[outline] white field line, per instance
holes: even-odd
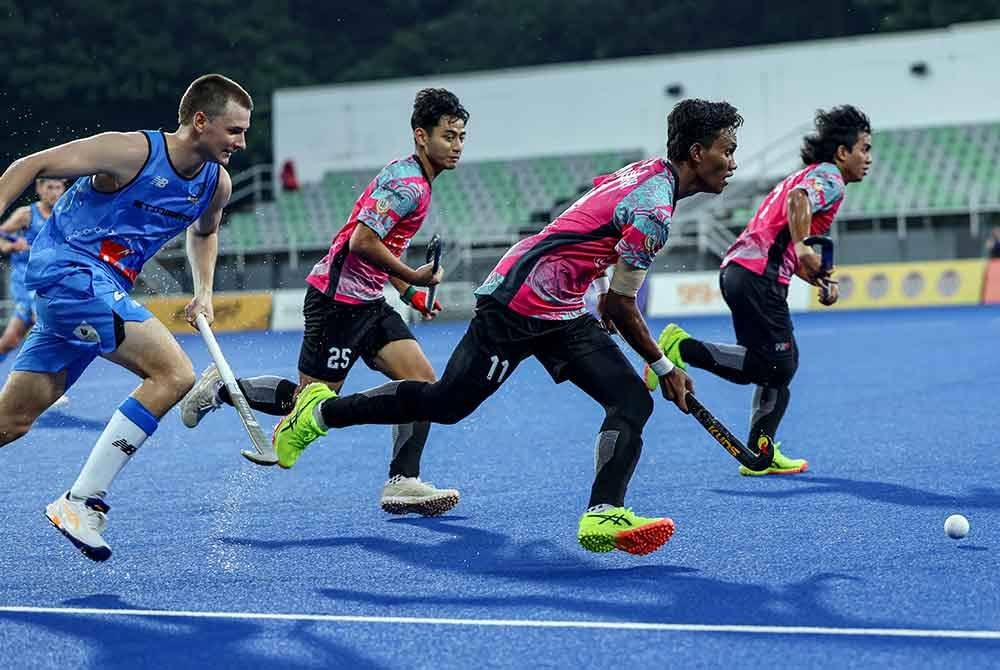
[[[854,636],[871,637],[972,639],[1000,640],[1000,630],[913,629],[901,628],[845,628],[810,626],[660,623],[592,621],[451,618],[277,613],[191,611],[14,606],[0,606],[0,614],[40,614],[78,616],[111,616],[189,619],[228,619],[233,620],[387,624],[512,628],[584,629],[703,633],[728,633],[778,635]]]

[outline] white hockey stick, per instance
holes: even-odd
[[[212,330],[203,314],[199,314],[196,318],[196,324],[203,338],[213,360],[228,391],[233,404],[254,446],[254,451],[242,450],[241,453],[245,458],[258,465],[273,465],[278,462],[278,458],[270,439],[266,437],[255,417],[244,395],[237,384],[234,374],[222,353]]]

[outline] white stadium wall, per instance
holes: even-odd
[[[315,181],[327,170],[377,167],[412,149],[409,118],[414,92],[424,86],[443,86],[455,91],[472,114],[465,160],[490,160],[638,148],[650,155],[663,153],[666,115],[676,100],[665,93],[665,87],[679,83],[685,96],[730,100],[745,116],[737,159],[744,162],[744,176],[750,176],[756,164],[769,162],[765,150],[787,156],[816,108],[851,102],[866,109],[876,127],[893,128],[995,120],[1000,114],[1000,92],[994,65],[1000,62],[1000,21],[957,25],[947,29],[640,58],[328,86],[277,90],[274,95],[274,160],[294,159],[301,181]],[[915,76],[910,69],[915,62],[927,64],[926,76]]]
[[[700,315],[716,315],[729,314],[729,309],[722,296],[719,287],[719,271],[695,272],[653,274],[649,276],[649,296],[647,300],[646,313],[651,317],[666,317]],[[789,288],[787,300],[791,312],[801,312],[814,308],[813,294],[818,291],[797,277],[793,277]]]

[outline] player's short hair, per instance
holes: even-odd
[[[668,130],[667,153],[669,159],[673,161],[689,161],[691,148],[695,143],[707,148],[711,146],[721,133],[728,131],[735,132],[743,123],[743,118],[734,106],[725,101],[715,102],[698,99],[685,99],[676,104],[668,116]]]
[[[220,74],[206,74],[195,79],[186,90],[181,99],[178,112],[178,120],[181,125],[186,125],[191,123],[196,112],[201,111],[207,115],[210,119],[222,114],[229,100],[232,100],[245,109],[252,111],[253,107],[252,99],[248,92],[236,82]]]
[[[849,150],[853,148],[862,133],[871,133],[870,121],[863,112],[851,105],[844,105],[827,110],[817,110],[815,117],[815,132],[804,137],[800,155],[806,165],[824,162],[833,162],[837,149],[841,146],[846,146]]]
[[[448,90],[441,88],[426,88],[416,92],[411,119],[411,129],[423,128],[429,134],[443,117],[455,118],[467,123],[470,114],[461,104],[457,96]]]

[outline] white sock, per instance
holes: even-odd
[[[220,379],[214,384],[214,389],[212,395],[212,399],[215,406],[219,407],[224,403],[221,397],[221,391],[225,386],[225,382]]]
[[[131,457],[147,438],[147,433],[124,414],[119,407],[114,413],[111,419],[98,439],[77,479],[70,489],[70,495],[81,500],[89,497],[105,498],[112,482]]]
[[[600,513],[612,508],[611,504],[598,504],[587,509],[587,513]]]
[[[322,410],[323,402],[320,402],[315,405],[313,410],[312,410],[314,418],[318,427],[323,431],[327,431],[329,429],[325,422],[323,417]]]

